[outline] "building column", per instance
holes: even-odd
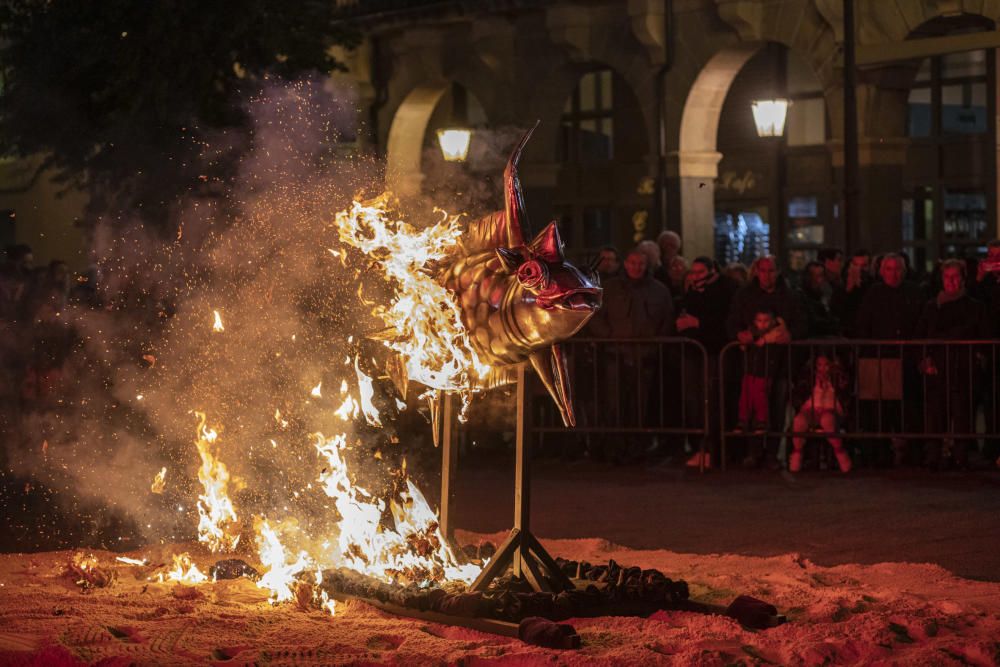
[[[668,223],[668,228],[678,230],[682,236],[684,256],[689,259],[703,255],[714,256],[715,183],[722,154],[716,151],[676,151],[668,154],[667,185],[668,221],[680,221],[680,225]]]
[[[899,251],[902,245],[902,223],[903,173],[909,141],[906,137],[887,137],[883,138],[861,138],[858,147],[858,194],[859,200],[857,220],[852,221],[851,238],[853,247],[845,250],[864,248],[874,253]],[[829,146],[837,182],[842,186],[844,175],[844,151],[842,141],[831,141]],[[829,243],[843,246],[845,237],[843,226],[844,208],[841,200],[838,219],[839,223]]]

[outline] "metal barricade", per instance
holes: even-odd
[[[1000,397],[997,390],[1000,355],[1000,340],[905,340],[816,339],[758,346],[729,343],[720,353],[719,371],[720,437],[722,468],[727,466],[727,440],[734,437],[785,438],[891,439],[895,441],[934,440],[963,441],[1000,438]],[[796,431],[793,427],[790,392],[795,385],[815,387],[815,360],[822,355],[843,367],[848,383],[840,393],[846,400],[835,431],[820,430]],[[757,430],[736,429],[731,406],[736,394],[733,373],[740,373],[740,400],[746,399],[746,391],[754,391],[754,377],[767,393],[769,410],[773,400],[776,410],[769,411],[766,428]],[[980,408],[985,428],[976,429]]]
[[[527,429],[532,436],[544,439],[546,434],[570,433],[585,437],[619,436],[626,438],[642,436],[671,436],[697,438],[702,453],[710,426],[708,360],[705,348],[697,340],[681,337],[657,337],[636,339],[574,339],[564,343],[571,372],[573,396],[577,423],[573,429],[564,426],[556,409],[548,399],[533,400],[527,419]],[[545,392],[537,378],[532,374],[529,396],[540,396]]]

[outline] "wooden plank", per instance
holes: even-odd
[[[525,532],[530,531],[530,465],[530,444],[527,438],[526,427],[526,394],[527,390],[526,375],[526,364],[521,363],[517,368],[516,404],[515,439],[515,454],[514,527]]]
[[[575,587],[568,577],[564,574],[550,554],[544,548],[538,540],[533,534],[528,534],[528,547],[534,556],[550,574],[550,579],[555,582],[559,590],[568,590]]]
[[[432,611],[422,611],[367,598],[339,593],[335,593],[332,597],[339,602],[344,602],[348,600],[357,600],[391,614],[446,625],[458,626],[498,635],[509,637],[518,638],[518,624],[494,619],[477,617],[470,618],[450,615]]]
[[[458,459],[458,448],[455,442],[455,425],[454,404],[455,398],[452,393],[446,392],[443,397],[441,447],[442,460],[441,469],[440,526],[443,534],[447,540],[454,541],[453,511],[455,496],[455,483]]]
[[[476,579],[470,588],[471,591],[485,592],[492,580],[504,572],[512,563],[513,557],[520,543],[520,531],[515,528],[510,533],[503,543],[499,546],[491,560]]]
[[[521,562],[521,573],[535,591],[540,592],[551,592],[551,588],[548,583],[547,579],[542,575],[534,558],[530,553],[527,545],[522,538],[522,543],[516,557]]]

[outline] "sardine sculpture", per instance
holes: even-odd
[[[522,150],[533,131],[533,127],[521,139],[509,158],[504,174],[504,208],[471,223],[462,240],[462,249],[454,263],[443,268],[441,279],[448,290],[456,295],[474,351],[494,369],[489,386],[510,382],[514,365],[529,361],[557,405],[566,426],[575,426],[575,421],[566,358],[560,344],[580,330],[601,305],[602,291],[592,269],[584,272],[566,260],[556,221],[551,222],[529,242],[525,242],[524,233],[529,227],[517,169]]]

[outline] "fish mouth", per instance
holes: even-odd
[[[585,288],[575,290],[567,294],[553,305],[559,308],[567,310],[580,311],[595,311],[601,306],[602,300],[602,290]]]

